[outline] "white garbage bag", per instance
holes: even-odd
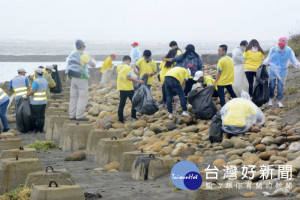
[[[249,90],[249,84],[246,76],[245,73],[243,64],[239,64],[241,65],[235,65],[234,70],[234,82],[232,86],[234,91],[239,98],[241,95],[242,90],[247,91]]]

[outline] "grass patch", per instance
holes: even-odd
[[[37,150],[47,151],[54,148],[58,148],[58,146],[57,146],[51,141],[40,141],[36,140],[35,142],[30,144],[27,146],[25,147],[30,148],[35,148]]]
[[[31,189],[27,187],[19,187],[15,189],[10,191],[7,193],[1,196],[0,195],[0,200],[30,200]]]
[[[300,56],[300,33],[295,34],[291,35],[289,41],[288,39],[288,44],[293,50],[296,56]]]

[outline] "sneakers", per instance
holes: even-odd
[[[278,103],[278,107],[281,108],[283,108],[285,106],[282,104],[283,103],[279,101]]]
[[[89,119],[84,117],[85,118],[80,118],[76,120],[78,121],[89,121]]]
[[[186,117],[190,117],[190,115],[187,111],[183,111],[182,114],[182,116]]]
[[[69,119],[72,120],[70,121],[75,120],[77,119],[74,117]]]
[[[173,114],[169,114],[168,118],[171,119],[173,119]]]
[[[270,108],[273,104],[273,103],[272,99],[269,99],[268,105]]]

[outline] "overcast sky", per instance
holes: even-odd
[[[174,40],[189,41],[219,41],[249,39],[255,38],[259,40],[277,40],[279,36],[287,35],[296,31],[300,31],[300,0],[0,0],[1,4],[0,21],[0,38],[23,39],[37,39],[46,40],[50,39],[65,40],[73,40],[79,38],[86,40],[135,41],[143,40],[156,41]]]

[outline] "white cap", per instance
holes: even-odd
[[[52,67],[54,66],[46,66],[46,70],[50,70],[54,72],[57,71]]]
[[[19,70],[18,68],[18,73],[20,73],[25,72],[26,74],[26,70],[24,68],[20,68]]]
[[[193,80],[198,81],[200,77],[201,78],[203,76],[203,72],[201,71],[197,71],[194,76]]]
[[[34,71],[37,73],[41,75],[43,74],[43,69],[39,68],[38,68]]]

